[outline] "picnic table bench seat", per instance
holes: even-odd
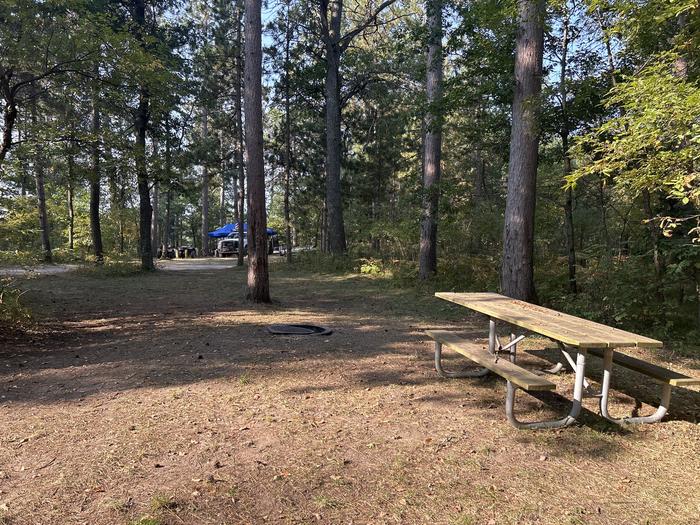
[[[427,330],[426,334],[438,344],[446,346],[470,360],[506,379],[525,391],[541,391],[554,390],[557,386],[550,381],[510,362],[508,358],[495,359],[493,355],[482,345],[462,338],[451,331],[439,330]],[[453,376],[445,375],[441,365],[436,361],[438,372],[447,377],[455,377]]]
[[[691,377],[660,366],[617,351],[613,351],[612,358],[613,363],[652,378],[658,382],[667,384],[671,386],[678,387],[700,385],[700,378]],[[604,352],[600,349],[589,349],[589,353],[600,358],[604,358]]]
[[[620,352],[616,350],[606,352],[601,349],[589,349],[590,354],[603,359],[604,363],[603,377],[599,408],[602,416],[615,423],[652,423],[660,421],[666,414],[670,404],[672,387],[682,387],[696,385],[700,385],[700,378],[694,378]],[[608,409],[611,377],[611,369],[613,363],[649,377],[661,385],[660,401],[659,406],[653,414],[646,416],[637,416],[618,418],[611,416]]]

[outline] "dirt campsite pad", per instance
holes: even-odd
[[[42,327],[29,337],[0,342],[0,524],[135,524],[148,525],[265,523],[598,524],[695,524],[700,513],[700,394],[697,389],[675,389],[671,416],[661,424],[624,430],[594,415],[596,399],[586,399],[582,426],[555,431],[517,431],[504,419],[504,383],[498,378],[439,380],[433,368],[432,348],[423,328],[454,328],[474,336],[484,335],[484,321],[424,294],[389,288],[366,276],[316,276],[288,270],[278,261],[272,271],[273,306],[255,307],[242,300],[246,274],[229,261],[184,271],[162,271],[150,276],[107,277],[79,271],[31,277],[25,297],[38,316]],[[616,413],[631,413],[637,397],[648,414],[657,389],[631,373],[619,372],[615,386]],[[523,417],[548,417],[563,409],[571,391],[571,373],[556,377],[557,394],[536,399],[521,393],[518,406]],[[265,332],[267,324],[311,322],[334,328],[329,337],[277,336]],[[543,340],[529,340],[521,363],[532,368],[547,368],[556,355]],[[673,357],[676,370],[698,374],[700,361]],[[667,350],[639,354],[663,364]],[[591,377],[598,377],[600,363],[594,359]]]

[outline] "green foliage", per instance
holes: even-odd
[[[584,162],[567,180],[571,186],[583,177],[595,175],[614,180],[615,184],[633,195],[638,195],[645,191],[661,194],[682,204],[700,205],[700,174],[695,163],[700,156],[700,86],[678,75],[674,68],[679,56],[664,55],[633,77],[628,77],[611,91],[606,103],[609,108],[620,108],[620,114],[578,140],[575,152]]]
[[[588,266],[578,268],[577,276],[581,292],[574,296],[567,293],[566,275],[562,270],[566,264],[564,260],[554,261],[548,266],[542,264],[538,266],[538,279],[540,299],[547,306],[592,320],[664,339],[691,340],[697,336],[697,299],[686,280],[670,277],[664,280],[662,287],[664,294],[659,296],[656,282],[649,278],[648,258],[640,256],[613,260],[604,265],[597,262]]]
[[[144,516],[136,520],[130,521],[128,525],[163,525],[163,523],[160,519],[154,518],[148,516]]]
[[[354,261],[349,257],[341,257],[324,254],[314,250],[310,251],[298,252],[294,257],[294,268],[303,271],[310,271],[314,273],[327,274],[334,274],[352,271],[355,267]]]
[[[152,497],[151,502],[151,507],[153,511],[169,510],[177,508],[178,504],[176,500],[169,496],[161,494],[157,494]]]
[[[11,329],[15,330],[28,328],[32,322],[32,317],[31,310],[23,304],[21,300],[22,296],[25,292],[16,287],[12,280],[8,278],[2,278],[0,281],[0,328],[7,330]]]
[[[126,260],[117,258],[106,257],[102,263],[98,264],[82,265],[78,271],[85,275],[98,279],[105,278],[131,277],[144,274],[138,261],[127,259]]]

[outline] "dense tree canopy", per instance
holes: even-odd
[[[285,0],[263,6],[263,147],[267,221],[281,232],[282,243],[365,260],[363,268],[413,280],[417,276],[423,216],[426,265],[423,277],[457,289],[498,289],[502,272],[534,276],[528,296],[596,318],[633,325],[654,316],[661,331],[697,327],[700,280],[698,253],[699,223],[700,93],[698,59],[700,24],[695,0],[663,0],[449,1]],[[3,108],[0,160],[0,248],[6,260],[95,258],[140,255],[143,268],[149,268],[160,247],[192,245],[204,254],[214,250],[206,231],[226,223],[246,220],[243,4],[242,0],[18,1],[0,1],[0,92]],[[542,73],[530,69],[532,87],[519,98],[523,69],[515,65],[525,3],[539,15],[544,31]],[[533,230],[513,244],[512,227],[531,213]],[[532,196],[511,205],[528,207],[528,214],[506,213],[506,202],[520,195]],[[522,115],[531,120],[527,159],[523,155]],[[440,75],[440,90],[426,90],[427,79]],[[502,266],[505,228],[506,259],[516,257],[518,265]]]

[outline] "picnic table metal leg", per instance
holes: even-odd
[[[489,374],[490,371],[487,368],[481,367],[475,369],[458,372],[454,372],[446,371],[442,366],[442,344],[436,341],[435,344],[435,367],[439,376],[445,378],[470,378],[483,377]],[[489,318],[489,352],[495,355],[496,347],[496,324],[494,318]]]
[[[660,421],[666,414],[670,403],[671,395],[671,385],[666,383],[661,385],[661,400],[659,406],[654,414],[646,416],[615,418],[608,413],[609,393],[612,373],[613,357],[613,349],[606,349],[604,353],[603,366],[603,374],[602,391],[600,401],[600,412],[602,416],[613,423],[622,424],[631,424],[654,423]]]
[[[435,344],[435,367],[439,376],[445,378],[470,378],[486,376],[490,371],[486,368],[481,367],[471,370],[467,370],[459,372],[452,372],[444,370],[441,363],[442,351],[442,344],[436,341]]]
[[[581,410],[584,385],[586,354],[586,349],[579,349],[578,352],[575,367],[575,379],[573,400],[571,409],[568,415],[562,419],[545,421],[529,422],[522,422],[517,419],[514,414],[514,408],[516,392],[517,388],[509,381],[507,382],[506,413],[509,422],[515,427],[519,429],[532,429],[557,428],[569,426],[575,422]]]
[[[576,371],[576,364],[570,353],[564,344],[558,341],[557,341],[560,351],[565,358],[568,362],[572,369],[572,370]],[[583,381],[583,387],[585,391],[588,391],[590,387],[590,384],[584,376]]]
[[[548,369],[545,369],[544,372],[554,375],[559,373],[564,367],[563,363],[559,362],[557,362],[554,366]]]

